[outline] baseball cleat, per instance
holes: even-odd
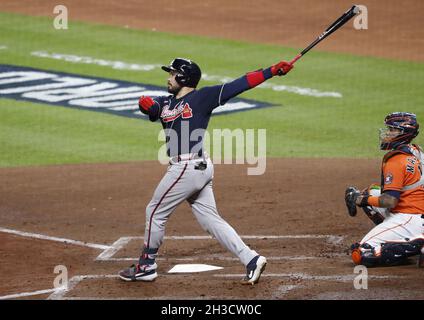
[[[242,284],[249,284],[253,285],[259,282],[259,279],[262,273],[265,269],[267,262],[266,258],[258,255],[250,261],[246,268],[247,270],[246,276],[242,279]]]
[[[125,281],[152,281],[157,277],[157,273],[156,270],[157,266],[155,262],[154,264],[150,265],[141,265],[139,264],[135,265],[131,265],[130,267],[120,271],[118,275],[119,275],[120,279],[124,280]]]

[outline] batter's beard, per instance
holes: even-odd
[[[180,86],[173,86],[169,87],[168,85],[168,92],[174,95],[177,95],[180,91],[182,87]]]

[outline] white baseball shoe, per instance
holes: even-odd
[[[259,282],[259,279],[262,273],[265,269],[267,262],[266,258],[258,255],[252,259],[246,267],[247,272],[245,277],[242,280],[242,284],[249,284],[253,285]]]
[[[124,280],[125,281],[153,281],[156,277],[157,279],[157,275],[156,268],[157,270],[157,265],[155,262],[154,264],[148,265],[139,265],[141,264],[131,265],[130,267],[120,271],[118,275],[119,275],[120,279]]]

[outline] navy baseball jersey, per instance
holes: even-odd
[[[173,95],[156,97],[154,106],[150,109],[148,114],[151,121],[155,121],[160,120],[166,133],[167,140],[168,156],[176,156],[181,154],[196,153],[201,157],[203,152],[202,146],[203,142],[204,132],[207,128],[212,111],[217,107],[222,105],[232,98],[264,81],[272,77],[270,68],[245,75],[231,82],[220,85],[205,87],[198,90],[194,90],[178,99]],[[261,76],[261,82],[251,80],[257,78],[259,73]]]

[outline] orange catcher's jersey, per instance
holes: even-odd
[[[396,213],[424,214],[424,187],[422,184],[409,190],[404,190],[404,188],[419,182],[423,174],[423,168],[421,163],[422,159],[418,156],[420,153],[418,148],[414,146],[409,146],[415,155],[409,153],[394,151],[394,155],[389,154],[385,156],[386,161],[383,160],[382,169],[382,177],[383,191],[391,190],[401,192],[399,201],[396,207],[390,211]]]

